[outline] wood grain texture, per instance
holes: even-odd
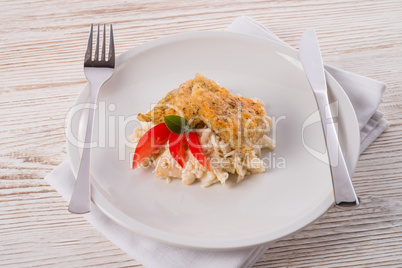
[[[132,259],[104,237],[80,216],[68,214],[66,201],[44,181],[43,177],[67,157],[64,131],[66,114],[86,81],[82,71],[82,63],[89,23],[114,23],[117,55],[141,43],[170,34],[202,30],[223,29],[238,16],[247,15],[262,23],[288,43],[297,47],[302,31],[307,27],[316,27],[325,63],[386,82],[388,87],[380,108],[392,125],[361,156],[353,179],[362,204],[358,209],[352,210],[334,208],[313,224],[294,235],[279,241],[256,263],[254,267],[402,267],[402,87],[402,4],[400,0],[368,1],[361,0],[305,1],[213,1],[209,0],[195,1],[59,1],[23,0],[18,1],[2,1],[0,12],[1,24],[0,33],[0,267],[141,267],[140,263]]]

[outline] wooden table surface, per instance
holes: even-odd
[[[204,30],[223,29],[238,16],[247,15],[267,26],[282,39],[297,48],[303,29],[313,26],[318,32],[324,60],[331,65],[385,82],[388,86],[380,108],[392,125],[361,156],[353,178],[356,189],[361,199],[361,207],[351,210],[334,208],[312,225],[292,236],[278,242],[256,263],[254,267],[402,267],[402,123],[401,116],[402,94],[402,4],[401,0],[368,1],[364,0],[304,1],[231,1],[152,1],[60,1],[23,0],[19,1],[2,1],[0,11],[0,156],[0,267],[141,267],[140,263],[130,257],[109,241],[81,216],[67,212],[67,202],[43,180],[44,176],[67,158],[64,129],[66,114],[86,82],[82,69],[84,52],[90,23],[110,23],[114,24],[117,55],[144,42],[172,34]]]

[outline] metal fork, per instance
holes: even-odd
[[[92,142],[92,133],[94,117],[94,112],[96,105],[97,96],[100,88],[111,76],[114,70],[115,60],[113,33],[112,25],[110,25],[110,30],[109,53],[107,61],[106,58],[106,25],[104,25],[103,34],[103,40],[101,54],[101,58],[99,61],[99,42],[100,36],[99,23],[98,25],[98,29],[96,46],[94,59],[92,61],[93,25],[91,25],[91,29],[84,61],[84,73],[91,86],[90,105],[88,112],[88,121],[86,131],[83,151],[75,185],[68,210],[73,213],[86,213],[90,211],[91,203],[90,162],[91,154],[90,145]]]

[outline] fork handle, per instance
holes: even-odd
[[[96,95],[95,97],[93,93],[91,93],[90,104],[88,115],[88,119],[83,149],[79,168],[73,192],[68,209],[70,212],[80,214],[89,212],[91,207],[91,198],[90,167],[92,135],[94,116]],[[90,91],[93,92],[93,90]]]

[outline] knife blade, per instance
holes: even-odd
[[[322,124],[331,171],[334,190],[335,204],[338,206],[355,206],[359,205],[359,201],[354,189],[346,164],[339,141],[331,111],[329,107],[328,92],[326,83],[325,72],[319,45],[314,28],[307,28],[304,32],[301,38],[299,50],[299,57],[308,80],[314,93],[318,106]]]

